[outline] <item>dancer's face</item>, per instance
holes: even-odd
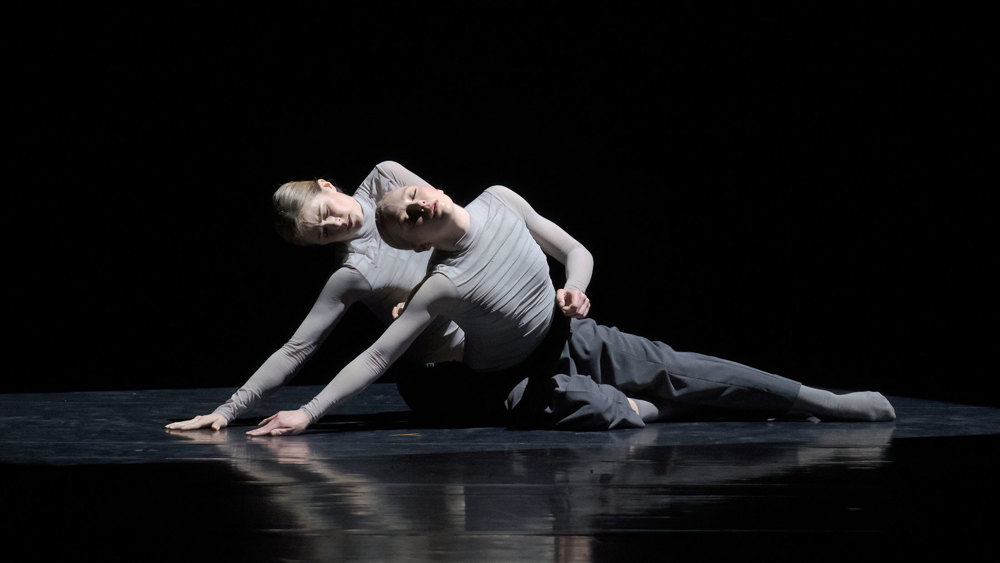
[[[363,225],[364,217],[360,204],[352,197],[339,191],[331,184],[324,180],[318,180],[321,190],[302,207],[300,215],[303,243],[322,245],[353,239]]]
[[[455,205],[449,196],[439,189],[428,186],[407,186],[392,191],[385,195],[381,203],[383,218],[383,227],[389,236],[398,241],[405,242],[411,248],[419,252],[434,246],[451,227],[455,217]]]

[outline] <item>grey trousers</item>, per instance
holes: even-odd
[[[801,383],[731,361],[695,353],[676,351],[666,344],[595,323],[589,319],[567,319],[559,314],[547,339],[531,359],[511,369],[494,373],[475,373],[460,364],[451,363],[396,381],[402,396],[416,413],[443,419],[471,423],[496,423],[523,427],[589,430],[642,427],[646,424],[629,405],[628,398],[643,399],[658,406],[663,419],[744,418],[766,418],[784,415],[792,407]]]
[[[737,417],[765,418],[784,415],[792,407],[801,383],[735,362],[701,354],[676,351],[665,343],[622,332],[614,327],[602,326],[589,319],[572,319],[556,366],[547,377],[533,376],[520,381],[508,395],[506,403],[516,422],[531,426],[545,426],[578,430],[641,427],[645,424],[628,403],[628,398],[642,399],[657,405],[662,419]]]

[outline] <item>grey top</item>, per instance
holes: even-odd
[[[270,356],[240,389],[214,411],[230,422],[269,392],[290,380],[319,347],[352,304],[361,301],[384,325],[392,322],[392,308],[397,304],[406,301],[412,289],[427,273],[429,253],[421,254],[393,249],[381,240],[374,223],[374,206],[384,194],[398,187],[429,184],[396,162],[387,161],[378,164],[352,195],[361,205],[366,220],[357,237],[343,245],[338,269],[330,276],[308,314],[288,342]],[[442,317],[431,324],[407,354],[408,358],[420,362],[460,360],[464,336],[460,328]]]
[[[454,286],[458,295],[445,314],[459,323],[466,335],[463,361],[472,369],[484,371],[503,369],[523,361],[546,336],[555,302],[555,290],[551,281],[546,256],[527,230],[522,213],[496,194],[501,190],[493,186],[466,207],[470,217],[469,229],[457,243],[459,250],[452,252],[435,251],[430,262],[430,273],[444,275]]]
[[[464,363],[481,372],[502,369],[524,361],[545,336],[551,323],[556,294],[550,278],[545,252],[551,255],[567,267],[567,288],[584,291],[589,283],[593,265],[591,254],[558,226],[537,214],[519,195],[502,186],[493,186],[466,207],[470,217],[469,229],[457,243],[458,250],[451,252],[435,251],[431,258],[429,274],[410,300],[404,312],[371,347],[350,363],[311,401],[301,407],[314,422],[330,409],[345,401],[374,381],[414,342],[418,335],[436,319],[443,317],[454,320],[465,333]]]

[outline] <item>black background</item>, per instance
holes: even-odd
[[[734,359],[816,385],[994,405],[992,245],[997,116],[990,34],[982,13],[873,6],[698,8],[619,2],[584,8],[574,3],[366,2],[220,8],[161,7],[47,9],[9,19],[7,130],[14,143],[6,209],[9,312],[4,392],[218,386],[235,388],[294,331],[332,268],[332,250],[295,248],[280,241],[270,228],[269,195],[285,180],[325,177],[352,191],[378,161],[395,159],[464,204],[492,183],[512,187],[591,249],[597,262],[590,294],[595,320],[692,350]],[[323,383],[379,333],[361,307],[352,311],[296,383]]]

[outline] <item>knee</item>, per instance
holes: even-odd
[[[561,374],[554,377],[555,387],[550,409],[556,427],[575,430],[598,430],[622,428],[642,428],[644,423],[637,410],[632,407],[628,398],[619,390],[609,385],[596,383],[588,377],[579,375],[570,376]]]
[[[593,320],[588,318],[582,319],[574,319],[570,320],[569,338],[568,338],[571,355],[575,360],[585,362],[593,357],[599,357],[604,344],[598,333],[598,326]]]

